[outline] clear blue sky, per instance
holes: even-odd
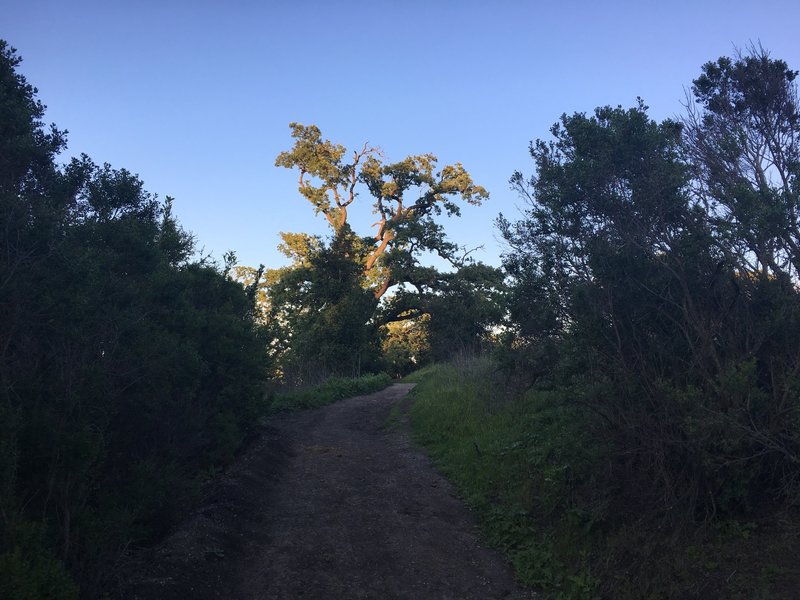
[[[352,148],[367,141],[382,148],[389,160],[400,160],[410,153],[433,152],[443,164],[460,160],[492,197],[482,208],[465,207],[462,218],[448,225],[453,242],[487,247],[476,258],[498,265],[501,249],[492,224],[499,211],[513,216],[519,201],[506,182],[515,168],[529,173],[528,141],[547,136],[549,127],[563,112],[588,111],[605,104],[630,106],[642,95],[656,119],[679,115],[685,91],[704,63],[755,41],[800,70],[800,1],[599,2],[595,1],[293,1],[82,1],[0,0],[0,33],[24,58],[22,70],[48,107],[47,120],[69,130],[69,156],[85,152],[95,160],[138,173],[149,191],[175,197],[178,218],[216,258],[228,249],[236,250],[242,264],[277,266],[285,261],[276,251],[279,230],[325,233],[325,226],[296,192],[296,173],[274,167],[275,155],[291,146],[288,122],[317,123],[326,137]],[[365,235],[370,215],[365,203],[354,222]]]

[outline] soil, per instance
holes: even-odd
[[[535,594],[518,586],[507,563],[497,553],[484,547],[479,539],[476,524],[450,484],[437,473],[428,459],[409,442],[407,417],[409,384],[396,384],[379,393],[356,397],[319,409],[275,416],[236,464],[210,487],[199,509],[155,550],[144,570],[127,584],[120,597],[142,600],[279,599],[510,599],[535,598]],[[389,424],[390,410],[400,402],[399,419]]]

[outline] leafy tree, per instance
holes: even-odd
[[[717,393],[726,399],[714,412],[714,428],[718,436],[730,440],[724,451],[736,456],[748,473],[731,475],[726,460],[717,455],[710,460],[749,493],[760,497],[766,489],[778,495],[796,494],[798,477],[796,466],[800,457],[797,414],[800,353],[796,341],[800,335],[800,299],[797,286],[800,263],[800,230],[798,226],[800,155],[800,107],[796,83],[797,73],[782,60],[774,60],[762,47],[752,47],[746,52],[705,64],[692,89],[695,103],[687,107],[685,151],[693,167],[695,201],[705,208],[721,258],[719,271],[728,273],[729,300],[719,307],[721,325],[713,331],[722,368]]]
[[[291,369],[295,382],[303,379],[301,372],[340,374],[358,373],[365,368],[375,369],[380,365],[381,323],[413,318],[419,311],[389,313],[385,308],[398,306],[398,302],[383,302],[384,309],[378,310],[380,301],[392,285],[413,282],[418,294],[422,288],[416,283],[433,278],[444,279],[435,270],[421,266],[418,259],[423,252],[434,251],[458,267],[466,264],[466,255],[459,257],[460,249],[446,239],[443,227],[434,219],[438,214],[459,215],[459,201],[478,204],[489,195],[475,183],[459,163],[437,170],[437,158],[430,154],[411,156],[397,163],[384,163],[380,152],[366,144],[347,160],[345,147],[323,139],[318,127],[291,123],[294,148],[277,156],[276,165],[299,171],[299,192],[330,224],[333,238],[328,244],[318,237],[283,232],[280,248],[293,262],[290,266],[267,274],[266,291],[267,319],[275,332],[274,354],[281,357],[284,378]],[[372,209],[378,218],[373,236],[360,237],[351,230],[347,215],[362,192],[372,197]],[[434,303],[425,301],[428,310]]]
[[[430,346],[427,326],[430,319],[430,314],[423,314],[419,317],[388,322],[385,327],[386,334],[382,343],[382,347],[386,368],[392,376],[401,377],[406,375],[428,363],[430,359]]]
[[[4,316],[0,320],[0,582],[0,596],[76,598],[77,591],[57,559],[51,541],[44,535],[45,529],[18,516],[21,496],[17,493],[20,468],[26,449],[21,442],[28,424],[25,388],[34,382],[26,382],[26,376],[34,376],[22,354],[38,342],[30,333],[30,325],[46,315],[36,297],[46,280],[44,276],[50,256],[59,248],[69,203],[69,190],[54,164],[54,157],[65,147],[65,133],[51,126],[46,130],[42,121],[46,107],[35,97],[36,91],[16,69],[21,61],[15,50],[0,39],[0,223],[0,312]]]
[[[510,183],[530,205],[523,219],[513,224],[501,215],[497,223],[511,250],[504,258],[504,266],[516,282],[511,310],[515,320],[525,326],[523,333],[534,336],[563,335],[588,314],[595,314],[619,353],[628,345],[614,342],[623,332],[617,315],[627,323],[630,312],[655,303],[666,309],[671,303],[659,287],[649,292],[631,277],[636,271],[666,269],[683,279],[681,253],[690,252],[693,240],[703,238],[703,224],[686,195],[687,171],[679,159],[681,125],[671,121],[658,124],[649,119],[642,101],[633,109],[600,107],[591,118],[583,114],[564,116],[551,130],[555,140],[550,142],[538,141],[529,148],[538,173],[527,181],[519,171],[514,174]],[[634,292],[641,297],[629,305],[621,305],[628,297],[616,290],[622,285],[626,294]],[[630,330],[627,334],[644,340],[649,337]]]
[[[170,527],[192,493],[198,472],[227,462],[255,422],[261,408],[262,384],[266,371],[263,330],[253,320],[253,296],[207,261],[192,261],[194,242],[173,217],[171,198],[162,203],[130,172],[97,165],[84,155],[61,167],[54,162],[65,143],[63,133],[42,124],[44,109],[34,90],[16,70],[20,58],[0,41],[0,294],[0,530],[0,596],[72,598],[78,593],[63,568],[80,584],[81,596],[93,597],[107,591],[124,550],[131,544],[151,542]]]
[[[478,354],[489,345],[492,330],[505,322],[506,298],[505,274],[501,270],[479,262],[464,265],[450,273],[441,273],[434,269],[414,269],[415,277],[401,286],[397,292],[383,304],[381,320],[388,324],[413,318],[419,320],[415,327],[423,329],[427,347],[427,352],[433,360],[446,360],[455,355],[471,355]]]
[[[800,108],[795,80],[798,74],[780,60],[773,60],[761,47],[753,47],[747,55],[739,54],[733,59],[724,57],[704,65],[692,88],[693,100],[687,103],[687,115],[684,120],[687,141],[686,150],[694,169],[696,197],[708,210],[727,260],[752,273],[797,278],[800,273],[800,238],[798,173],[800,169]]]
[[[319,128],[292,123],[291,128],[295,144],[292,150],[280,153],[275,165],[299,170],[299,191],[313,206],[316,213],[325,215],[336,237],[346,229],[349,208],[357,199],[359,187],[364,186],[373,200],[372,208],[378,219],[374,239],[364,256],[362,267],[376,298],[381,298],[392,285],[401,281],[400,275],[390,261],[384,259],[392,250],[411,258],[424,251],[434,251],[447,258],[452,258],[458,250],[454,245],[446,241],[443,230],[433,217],[444,212],[449,215],[461,214],[457,200],[478,205],[489,196],[484,188],[474,184],[469,174],[460,163],[448,165],[437,171],[437,158],[431,154],[411,156],[397,163],[383,163],[378,150],[366,144],[359,150],[354,151],[350,162],[345,162],[346,148],[322,138]]]

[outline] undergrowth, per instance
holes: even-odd
[[[433,365],[407,378],[417,382],[411,414],[411,423],[416,441],[425,447],[444,474],[457,485],[468,505],[478,514],[484,536],[490,544],[506,554],[523,582],[548,591],[555,598],[595,598],[595,582],[582,557],[583,534],[578,530],[564,532],[552,527],[542,528],[535,518],[533,507],[551,512],[558,503],[557,488],[568,468],[568,458],[544,464],[561,436],[569,436],[569,420],[559,415],[550,425],[542,415],[533,414],[528,403],[518,397],[502,397],[502,390],[489,362],[477,360],[458,365]],[[550,447],[533,443],[531,431],[551,434]],[[572,548],[568,565],[560,549],[568,537]],[[530,426],[535,419],[540,421],[537,427]]]
[[[379,391],[387,387],[391,382],[389,375],[382,373],[353,378],[333,378],[320,385],[296,391],[276,394],[269,405],[269,412],[289,411],[316,408],[350,397]]]
[[[518,393],[509,392],[507,383],[487,359],[427,367],[405,379],[417,383],[410,415],[415,440],[425,448],[443,473],[456,484],[465,501],[477,513],[486,541],[507,555],[521,581],[542,590],[547,598],[562,600],[670,598],[791,598],[800,574],[790,558],[797,550],[798,520],[788,512],[772,513],[758,523],[733,519],[681,529],[670,529],[652,507],[621,505],[618,498],[624,497],[609,466],[615,458],[610,445],[597,444],[604,424],[576,400],[579,389],[533,389]]]

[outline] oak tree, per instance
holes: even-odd
[[[371,197],[372,211],[376,216],[375,230],[364,257],[362,267],[375,298],[380,299],[390,287],[402,280],[401,269],[397,268],[398,263],[413,261],[421,252],[432,251],[447,259],[454,259],[459,249],[447,240],[443,228],[434,218],[441,214],[460,215],[459,201],[476,205],[488,197],[486,190],[474,182],[460,162],[437,169],[438,159],[432,154],[411,155],[398,162],[385,162],[379,149],[366,144],[352,152],[348,161],[345,147],[324,139],[318,126],[290,123],[295,143],[291,150],[280,153],[275,165],[298,170],[298,191],[314,208],[316,214],[322,214],[331,226],[334,236],[342,235],[348,222],[348,211],[358,199],[359,193],[365,192]]]

